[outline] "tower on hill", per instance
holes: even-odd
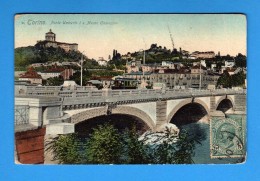
[[[78,51],[78,44],[76,43],[72,43],[60,42],[56,41],[56,34],[52,32],[51,28],[45,35],[45,40],[41,40],[37,41],[37,44],[36,42],[35,46],[45,48],[50,47],[57,48],[59,47],[65,50],[66,52],[71,51]]]
[[[49,33],[48,31],[45,35],[45,40],[48,41],[56,41],[56,34],[52,32],[51,28],[49,31]]]

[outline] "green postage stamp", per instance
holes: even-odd
[[[245,155],[245,139],[244,137],[245,133],[245,129],[244,124],[245,120],[242,118],[230,117],[232,118],[212,118],[210,124],[210,137],[211,155],[210,153],[211,158],[225,158],[244,157]]]

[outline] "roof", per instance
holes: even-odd
[[[102,84],[102,82],[98,80],[91,80],[89,81],[88,82],[88,83],[97,84]]]
[[[79,86],[74,82],[76,81],[69,80],[65,80],[62,86],[66,87],[69,86]]]
[[[91,76],[91,80],[98,80],[103,81],[107,80],[112,81],[113,79],[112,80],[113,76],[93,76],[92,78]]]
[[[45,33],[48,34],[56,34],[54,33],[53,33],[51,29],[50,28],[49,32]]]
[[[42,79],[41,75],[38,74],[33,68],[34,67],[30,67],[30,69],[29,67],[26,73],[25,71],[25,73],[20,75],[19,78],[35,78]]]
[[[206,67],[205,67],[201,65],[201,67],[198,65],[194,65],[196,66],[191,67],[191,69],[200,69],[200,68],[204,70],[207,70]]]
[[[128,75],[143,75],[143,72],[139,71],[137,72],[133,72],[132,70],[132,72],[125,74]],[[150,75],[152,73],[150,72],[145,72],[144,75]]]
[[[79,45],[76,43],[71,43],[59,42],[55,41],[55,42],[54,41],[42,40],[43,41],[39,41],[35,44],[42,44],[50,42],[50,43],[54,43],[58,44],[59,45],[63,44],[70,45]]]
[[[44,71],[41,72],[43,73],[59,73],[65,70],[63,69],[65,68],[54,66]]]

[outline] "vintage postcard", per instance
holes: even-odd
[[[15,76],[15,126],[15,163],[20,164],[228,164],[242,163],[246,161],[246,136],[247,52],[246,48],[247,28],[246,16],[241,14],[18,14],[14,16],[15,30]]]

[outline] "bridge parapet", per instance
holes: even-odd
[[[43,86],[39,87],[35,86],[31,86],[27,88],[26,92],[16,95],[18,97],[25,95],[29,97],[60,97],[61,101],[61,106],[62,110],[71,110],[76,109],[96,107],[105,106],[109,104],[121,105],[145,102],[153,102],[167,100],[179,99],[188,98],[207,97],[229,95],[245,95],[247,90],[218,89],[216,90],[191,90],[187,89],[183,90],[179,89],[179,90],[170,89],[164,90],[142,89],[122,90],[112,90],[108,89],[104,90],[84,90],[83,87],[80,91],[79,89],[73,90],[63,89],[59,86]]]
[[[158,90],[148,89],[116,90],[108,90],[110,89],[102,90],[95,90],[79,88],[73,89],[63,88],[60,86],[27,86],[27,87],[24,92],[19,93],[16,93],[16,96],[24,95],[35,96],[57,96],[67,98],[71,97],[75,98],[80,97],[111,97],[126,96],[131,95],[129,96],[142,95],[175,95],[173,94],[180,95],[184,95],[192,97],[195,96],[207,96],[212,95],[210,96],[218,95],[241,94],[246,94],[246,90],[221,89],[211,90],[201,90],[191,89],[193,90],[185,89],[174,89]]]

